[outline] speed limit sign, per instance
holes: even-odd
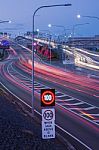
[[[46,106],[55,106],[55,89],[41,89],[41,106],[45,107]]]

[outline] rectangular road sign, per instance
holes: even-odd
[[[48,109],[50,108],[46,109],[42,109],[42,138],[44,139],[48,139],[55,138],[55,109],[53,108]]]

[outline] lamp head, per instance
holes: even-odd
[[[79,13],[77,16],[78,19],[82,17],[81,16]]]
[[[48,24],[48,27],[52,27],[52,25],[50,24]]]
[[[11,20],[9,20],[9,23],[11,23]]]

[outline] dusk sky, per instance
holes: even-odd
[[[50,23],[53,25],[58,25],[63,26],[67,29],[71,29],[67,31],[68,36],[72,31],[73,26],[77,24],[83,24],[85,25],[76,26],[75,29],[75,36],[90,36],[99,35],[99,19],[92,18],[82,17],[79,19],[76,18],[76,15],[79,14],[82,16],[92,16],[99,17],[99,0],[67,0],[69,1],[63,0],[17,0],[0,0],[0,20],[10,20],[13,22],[10,24],[6,23],[4,24],[0,24],[0,30],[3,31],[16,32],[16,33],[20,32],[32,31],[32,19],[33,13],[38,7],[43,5],[60,4],[71,3],[72,5],[73,6],[65,7],[57,7],[40,9],[37,13],[35,17],[35,29],[39,28],[41,30],[48,30],[48,24]],[[50,28],[50,31],[54,33],[62,33],[64,29],[57,27],[53,26],[55,27]],[[85,24],[88,23],[90,24]]]

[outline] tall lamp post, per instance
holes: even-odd
[[[46,38],[48,34],[49,36],[51,34],[49,30],[42,30],[38,29],[36,30],[39,34],[40,32],[45,35],[45,31],[46,33]]]
[[[38,11],[39,10],[43,8],[48,8],[55,7],[59,7],[63,6],[61,7],[66,6],[71,6],[71,4],[61,4],[57,5],[47,5],[41,6],[36,9],[33,14],[33,25],[32,38],[32,113],[34,117],[34,103],[33,105],[34,101],[34,26],[35,16]]]
[[[66,29],[65,26],[60,25],[56,25],[48,24],[49,29],[50,28],[53,27],[57,27],[63,29],[63,32],[65,36],[64,36],[66,39],[66,30],[70,30],[71,29]],[[62,53],[61,58],[63,62],[64,55],[63,50],[62,48]],[[65,62],[66,60],[66,52],[65,54]],[[66,64],[65,66],[65,71],[66,69]],[[63,46],[63,41],[62,44]],[[59,36],[58,35],[58,37],[59,37]]]
[[[50,65],[51,63],[51,50],[50,46],[52,37],[51,32],[48,30],[42,30],[36,29],[40,31],[37,32],[41,31],[45,31],[47,34],[45,35],[47,35],[45,41],[46,41],[48,37],[49,35],[49,42],[48,46],[50,50]],[[48,32],[49,33],[47,33],[47,32]]]
[[[66,27],[61,25],[56,25],[48,24],[48,26],[49,28],[54,27],[62,28],[66,38],[66,31],[71,29],[64,28]]]
[[[66,30],[64,26],[60,25],[56,25],[48,24],[48,27],[57,27],[62,28],[64,33],[65,33]]]
[[[11,20],[0,20],[0,23],[11,23]]]
[[[73,25],[73,30],[72,28],[73,32],[72,30],[73,37],[74,39],[74,35],[75,29],[77,26],[81,26],[89,24],[90,23],[83,23],[81,24],[77,24]]]
[[[79,19],[83,18],[81,17],[92,19],[99,21],[99,17],[95,16],[85,15],[84,16],[79,14],[75,16]]]
[[[95,16],[81,16],[79,13],[77,16],[78,19],[82,17],[95,19],[99,20],[99,17]]]
[[[11,21],[9,20],[0,20],[0,23],[11,23]],[[3,55],[4,53],[4,48],[3,50]]]

